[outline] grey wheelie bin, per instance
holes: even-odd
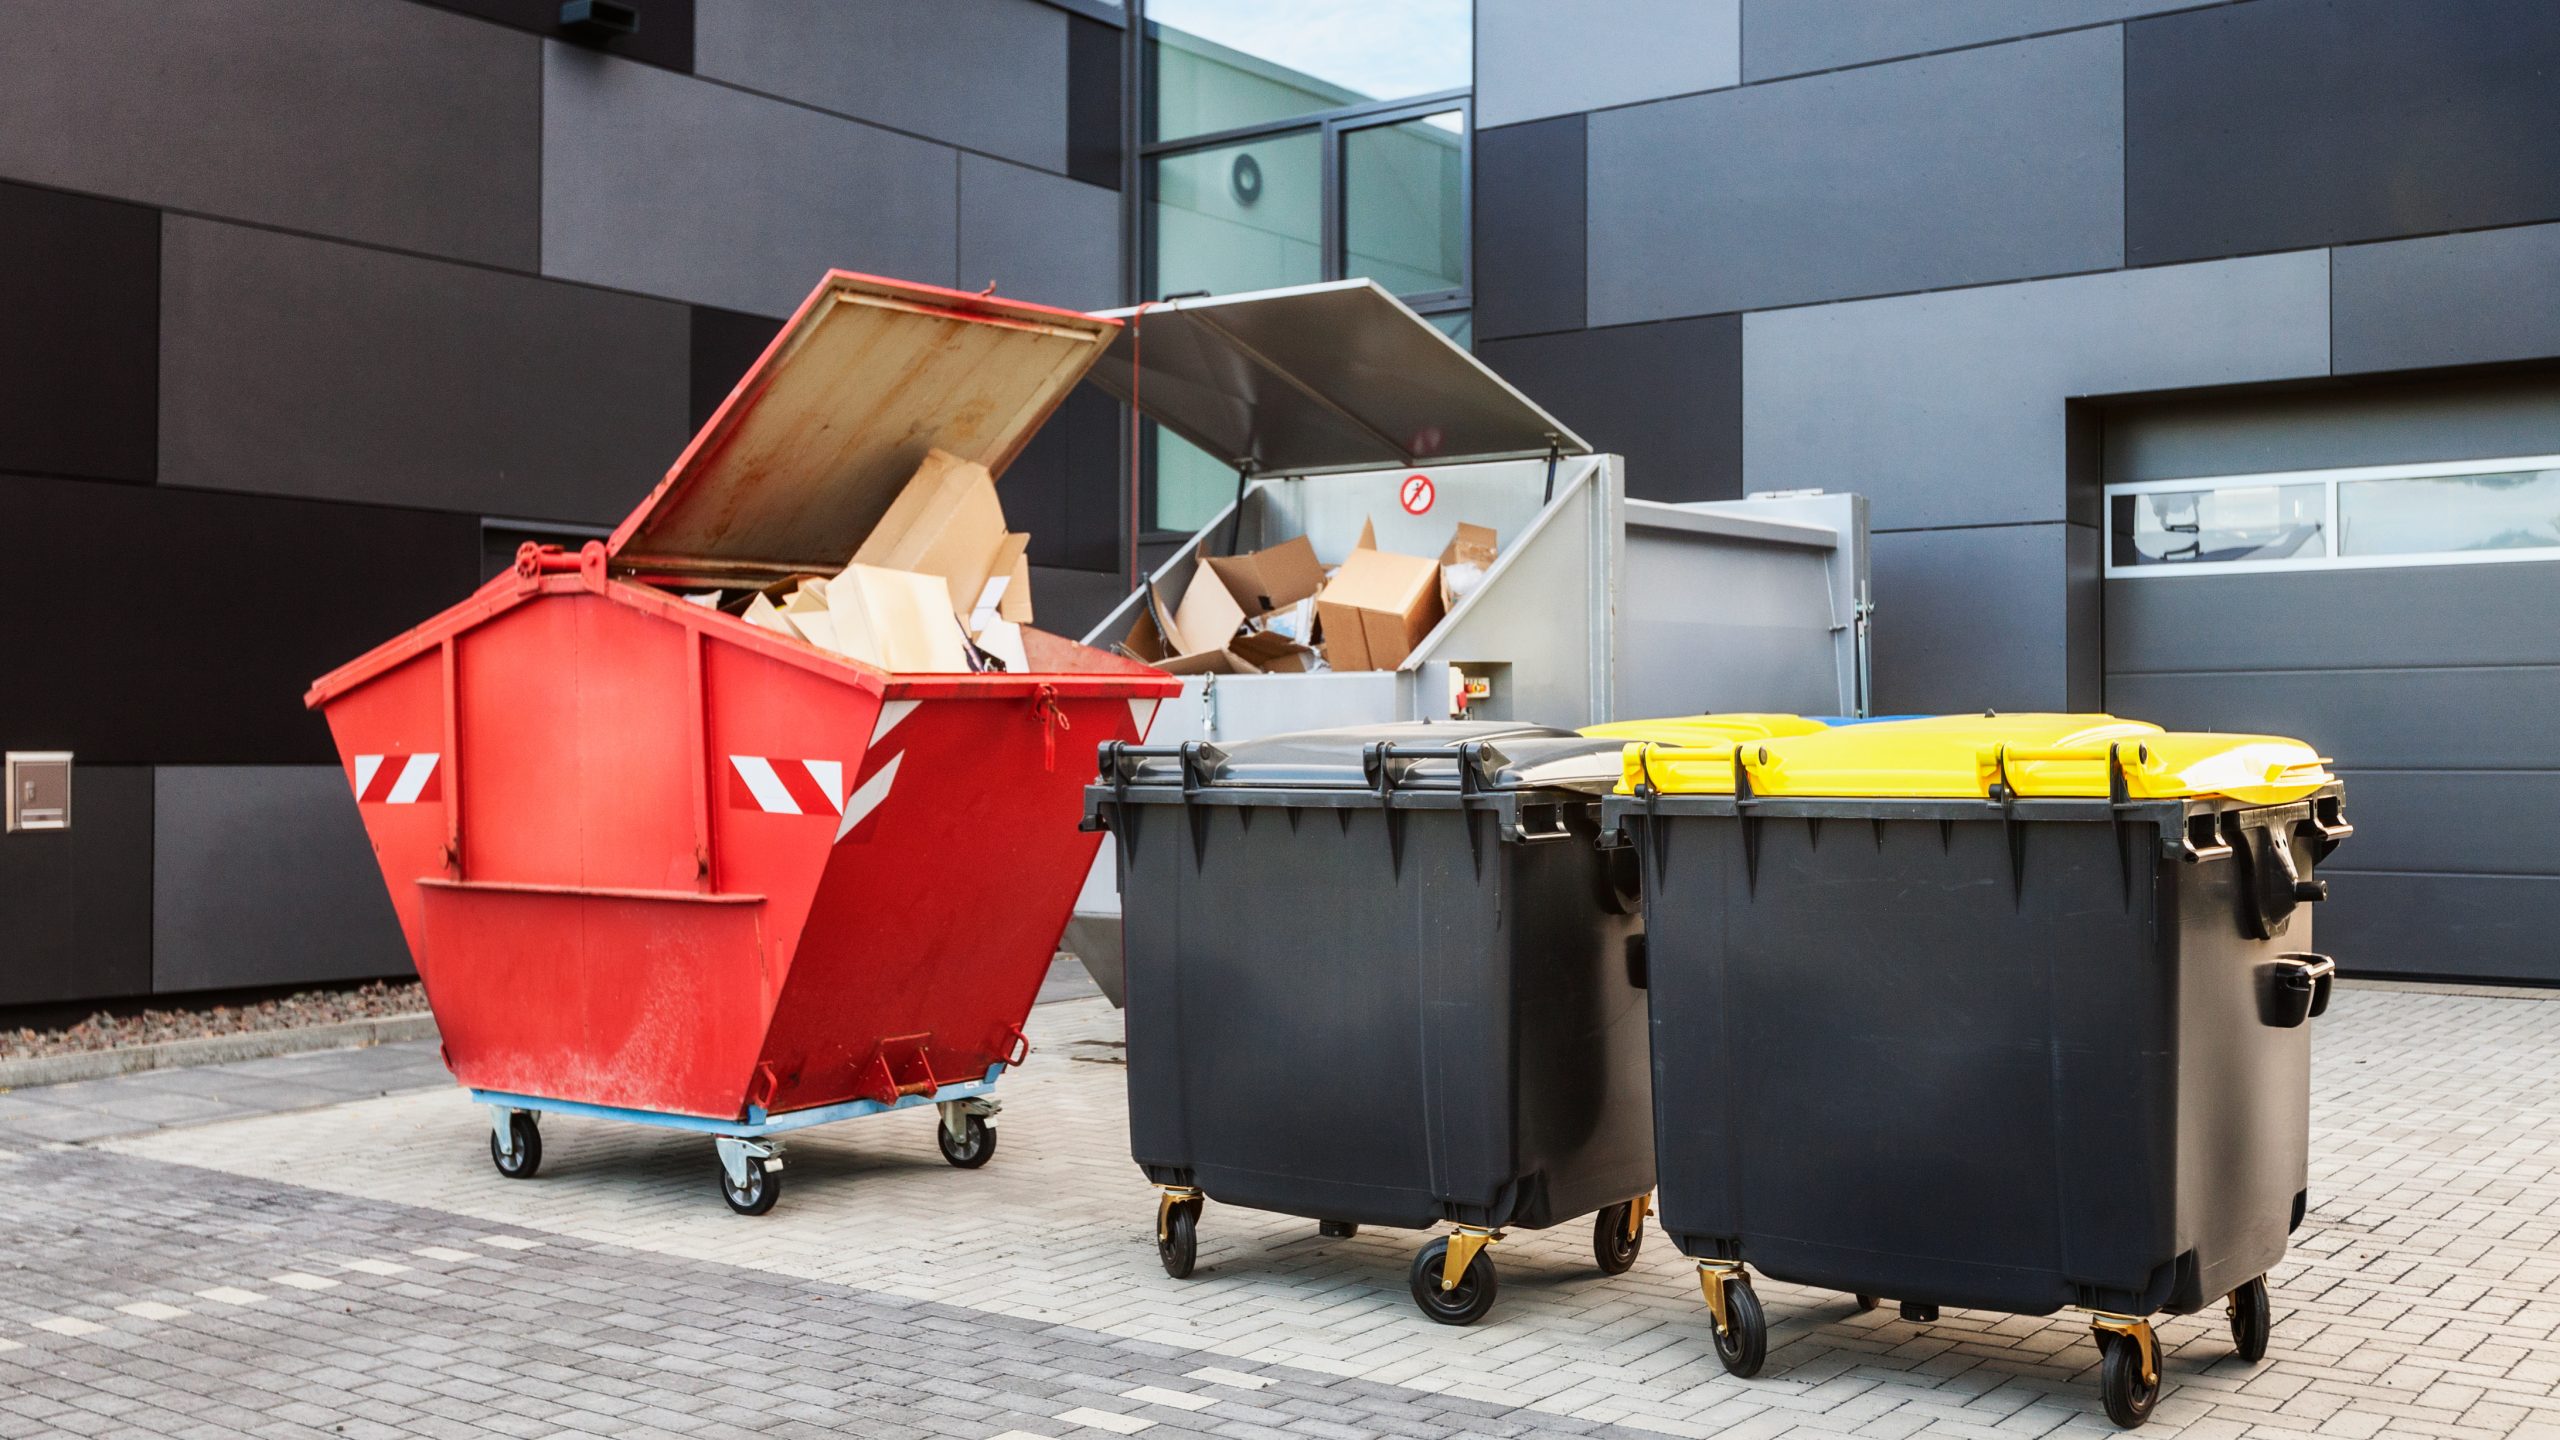
[[[1654,1181],[1639,926],[1631,863],[1596,846],[1602,795],[1616,780],[1620,742],[1516,723],[1407,723],[1299,733],[1234,744],[1103,745],[1098,781],[1087,789],[1087,825],[1109,829],[1122,878],[1126,937],[1128,1074],[1132,1155],[1160,1192],[1156,1220],[1160,1257],[1175,1279],[1191,1275],[1203,1199],[1317,1219],[1334,1236],[1364,1224],[1409,1229],[1455,1226],[1416,1254],[1409,1281],[1419,1308],[1441,1323],[1471,1324],[1493,1305],[1497,1277],[1487,1248],[1508,1228],[1540,1229],[1592,1214],[1597,1267],[1617,1275],[1634,1263]]]
[[[2254,1362],[2269,1343],[2268,1275],[2306,1212],[2310,1020],[2326,1007],[2333,964],[2310,950],[2309,904],[2326,896],[2313,868],[2347,834],[2340,786],[2309,747],[2276,737],[2174,733],[2101,715],[2017,715],[1890,722],[1687,750],[1632,745],[1605,823],[1640,856],[1648,938],[1660,1224],[1699,1267],[1721,1361],[1738,1376],[1756,1372],[1766,1351],[1765,1320],[1745,1267],[1791,1282],[1899,1301],[1905,1319],[1928,1321],[1942,1304],[2031,1315],[2087,1311],[2101,1352],[2104,1405],[2120,1426],[2148,1418],[2161,1379],[2151,1317],[2225,1305],[2237,1351]]]

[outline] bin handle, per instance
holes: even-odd
[[[2012,763],[2067,762],[2104,763],[2108,768],[2110,802],[2117,805],[2131,803],[2129,777],[2138,770],[2146,772],[2152,768],[2152,756],[2148,744],[2134,743],[2128,765],[2125,742],[2112,742],[2102,747],[2014,747],[2002,743],[1977,752],[1977,778],[1984,786],[1986,798],[2001,802],[2017,798],[2035,798],[2021,789],[2008,767]]]

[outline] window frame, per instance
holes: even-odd
[[[2263,574],[2437,566],[2560,561],[2560,546],[2348,556],[2340,554],[2340,486],[2361,481],[2500,474],[2532,470],[2560,470],[2560,454],[2161,479],[2104,485],[2101,496],[2103,575],[2107,580],[2207,575]],[[2118,562],[2114,502],[2119,496],[2197,492],[2307,485],[2322,485],[2326,493],[2322,556],[2271,559],[2122,564]]]

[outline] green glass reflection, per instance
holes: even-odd
[[[1321,135],[1311,130],[1148,161],[1151,258],[1150,296],[1201,290],[1223,294],[1314,282],[1322,277]]]
[[[1346,274],[1374,279],[1389,292],[1402,295],[1455,291],[1465,286],[1464,149],[1459,112],[1449,112],[1417,120],[1350,131],[1343,137],[1343,168]]]

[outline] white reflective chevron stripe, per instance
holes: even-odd
[[[418,753],[408,757],[405,767],[387,797],[387,804],[407,804],[414,803],[436,767],[439,757],[437,753]]]
[[[843,763],[835,760],[804,760],[800,762],[831,806],[840,812],[843,806]]]
[[[903,752],[893,757],[845,801],[842,820],[835,839],[840,841],[868,816],[888,795],[903,758]]]
[[[885,702],[881,708],[872,738],[874,745],[911,714],[922,702],[914,700],[892,700]]]
[[[731,755],[731,760],[741,779],[748,787],[759,807],[765,812],[796,815],[803,813],[767,759],[755,756]]]
[[[355,755],[354,789],[360,799],[366,794],[385,757],[379,754]]]
[[[1160,705],[1158,700],[1151,698],[1130,698],[1127,703],[1136,725],[1139,741],[1144,741]]]

